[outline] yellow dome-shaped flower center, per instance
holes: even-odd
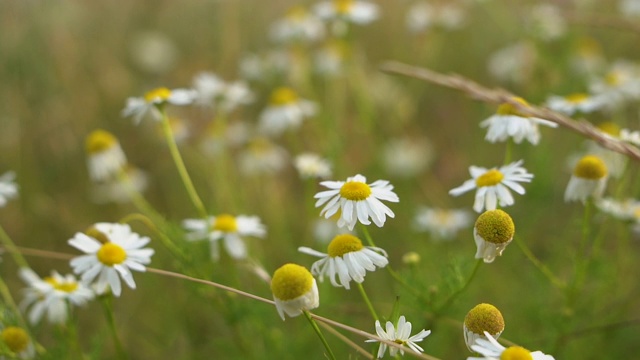
[[[95,130],[88,135],[85,141],[85,149],[88,154],[94,154],[103,152],[110,149],[119,142],[117,140],[111,133],[104,130],[99,129]]]
[[[167,88],[165,87],[161,87],[152,90],[144,94],[144,98],[147,103],[163,102],[167,100],[171,95],[171,91]]]
[[[125,250],[120,246],[111,242],[106,243],[98,250],[97,255],[98,260],[105,265],[112,266],[124,262],[127,257]]]
[[[367,199],[371,195],[372,191],[370,187],[366,184],[361,182],[355,181],[351,181],[345,183],[340,190],[340,196],[348,200],[357,201],[361,201]]]
[[[272,92],[270,100],[270,103],[277,106],[288,105],[296,102],[298,98],[295,92],[291,88],[285,87],[279,87]]]
[[[238,228],[236,219],[233,215],[223,214],[216,217],[213,225],[213,229],[224,232],[236,232]]]
[[[513,104],[509,103],[503,103],[498,107],[497,111],[497,115],[512,115],[516,116],[527,117],[527,116],[522,114]],[[514,97],[513,100],[525,106],[529,106],[529,104],[522,98],[518,97]]]
[[[337,13],[341,15],[349,14],[350,13],[353,6],[354,1],[352,0],[334,0],[334,5]]]
[[[533,360],[531,353],[526,349],[522,347],[518,346],[511,346],[503,351],[500,356],[500,360]]]
[[[78,287],[78,283],[74,282],[58,282],[55,278],[51,277],[47,277],[43,279],[43,280],[53,286],[54,289],[68,293],[71,293],[75,291]]]
[[[355,252],[360,250],[364,248],[361,240],[354,236],[350,234],[342,234],[336,236],[331,242],[328,247],[328,255],[331,257],[335,257],[342,256],[347,253],[351,252]]]
[[[620,136],[621,129],[619,125],[611,121],[604,121],[606,122],[599,123],[597,126],[598,129],[607,134],[616,137]]]
[[[1,334],[2,340],[5,344],[11,351],[15,353],[19,353],[27,349],[29,342],[29,337],[26,331],[21,328],[13,326],[9,326],[3,329]]]
[[[285,301],[297,298],[307,293],[312,289],[313,281],[313,277],[309,271],[305,267],[295,264],[288,263],[282,266],[274,272],[271,282],[271,289],[275,297]]]
[[[564,99],[573,104],[577,104],[581,103],[585,101],[589,98],[589,95],[585,93],[575,93],[569,95],[565,97],[566,98]]]
[[[598,180],[604,178],[607,174],[607,168],[603,160],[596,156],[592,155],[585,156],[579,161],[574,170],[574,175],[579,178],[591,180]]]
[[[473,333],[482,335],[485,330],[491,335],[495,335],[500,333],[504,330],[505,324],[502,314],[495,306],[485,303],[481,303],[469,311],[465,317],[464,324],[468,330],[472,331]]]
[[[494,186],[498,184],[504,179],[504,175],[500,171],[496,169],[492,169],[481,175],[475,180],[477,187]]]
[[[480,215],[476,221],[475,228],[479,236],[486,241],[497,244],[505,243],[513,239],[515,231],[515,226],[511,217],[505,212],[499,209],[489,210]]]
[[[104,244],[110,242],[110,240],[107,235],[100,231],[94,226],[90,226],[85,232],[86,235],[95,239]]]

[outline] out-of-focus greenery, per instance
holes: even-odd
[[[535,351],[539,349],[560,359],[623,358],[640,351],[637,337],[640,315],[638,279],[640,242],[628,225],[598,212],[593,218],[590,231],[603,243],[591,260],[584,286],[574,302],[567,303],[565,292],[555,289],[514,243],[492,264],[483,264],[467,290],[439,317],[433,317],[433,309],[464,283],[475,263],[472,229],[465,229],[451,242],[436,242],[411,226],[418,205],[471,209],[473,194],[452,198],[447,192],[467,179],[469,165],[491,167],[503,164],[505,144],[488,144],[478,123],[495,112],[495,106],[482,104],[448,89],[376,71],[383,60],[397,60],[447,73],[459,73],[486,85],[503,87],[539,105],[550,95],[586,91],[591,78],[575,71],[572,59],[580,42],[587,38],[599,45],[605,68],[618,59],[638,60],[638,33],[609,0],[581,6],[579,1],[554,1],[567,21],[567,31],[556,40],[542,41],[530,25],[530,8],[538,1],[456,1],[467,17],[460,29],[434,28],[416,35],[406,31],[405,16],[412,1],[379,1],[381,18],[370,25],[353,27],[349,41],[353,59],[342,76],[318,75],[303,67],[302,77],[285,76],[249,83],[257,101],[232,114],[232,120],[255,124],[272,88],[288,84],[319,105],[318,115],[275,141],[293,156],[304,151],[317,152],[333,162],[333,180],[343,180],[360,172],[370,180],[387,179],[393,184],[401,202],[389,205],[397,215],[382,228],[368,227],[377,245],[388,251],[390,262],[400,275],[433,303],[418,300],[382,270],[367,274],[364,285],[380,315],[389,316],[398,295],[400,310],[415,327],[433,330],[422,344],[426,353],[445,360],[469,357],[462,335],[462,321],[467,311],[480,302],[491,303],[500,309],[507,321],[503,337]],[[158,124],[148,120],[137,126],[119,115],[127,99],[159,86],[190,87],[195,74],[209,70],[227,80],[240,79],[239,61],[248,54],[264,54],[276,48],[294,52],[293,61],[309,62],[318,44],[289,49],[273,43],[267,35],[269,26],[297,2],[248,0],[190,1],[0,1],[0,173],[15,169],[21,196],[0,210],[0,223],[18,246],[78,254],[66,241],[95,222],[115,222],[138,210],[131,204],[97,204],[92,201],[84,147],[85,136],[99,127],[116,134],[130,162],[145,170],[150,181],[144,197],[171,223],[170,237],[191,256],[192,264],[179,264],[146,227],[134,222],[134,230],[151,237],[156,252],[151,267],[187,272],[271,299],[270,288],[245,266],[224,255],[218,263],[210,262],[208,244],[186,242],[179,227],[182,219],[197,217],[173,164]],[[302,317],[281,320],[273,307],[207,287],[149,273],[135,274],[137,290],[125,288],[121,297],[114,299],[116,323],[123,346],[132,359],[324,359],[323,347]],[[238,171],[236,148],[217,157],[204,154],[199,146],[211,115],[197,108],[176,109],[192,133],[179,147],[199,193],[209,212],[259,215],[269,232],[265,239],[247,239],[251,254],[269,273],[288,261],[310,267],[314,259],[297,251],[299,245],[325,250],[313,237],[312,228],[320,209],[313,209],[313,194],[321,189],[316,180],[300,180],[292,164],[275,174],[248,176]],[[542,140],[536,147],[526,142],[512,147],[512,160],[522,159],[535,178],[509,208],[518,236],[549,269],[566,282],[572,280],[582,228],[583,204],[562,201],[571,172],[568,158],[583,148],[584,139],[565,129],[542,128]],[[319,284],[321,304],[316,313],[374,334],[374,322],[356,290],[337,289],[326,282]],[[429,138],[433,159],[428,169],[406,179],[389,172],[382,160],[384,145],[399,137]],[[73,310],[78,322],[78,341],[87,358],[106,359],[116,357],[100,303]],[[528,42],[537,55],[521,82],[497,80],[486,67],[495,52],[518,41]],[[151,32],[175,45],[175,60],[161,70],[145,68],[136,57],[140,38]],[[66,330],[45,322],[33,328],[35,337],[48,351],[46,358],[81,358],[71,350]],[[623,178],[610,180],[607,195],[621,199],[638,196],[637,162],[630,162]],[[616,112],[600,112],[587,118],[595,123],[610,120],[632,130],[638,127],[637,101]],[[5,253],[0,270],[16,299],[21,297],[16,264]],[[64,273],[71,271],[65,261],[29,257],[30,266],[44,277],[52,268]],[[339,359],[359,358],[355,351],[331,334],[325,334]],[[401,257],[410,250],[418,253],[422,260],[412,267],[402,263]],[[352,340],[368,350],[363,338],[347,334]]]

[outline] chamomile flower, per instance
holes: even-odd
[[[286,150],[272,141],[265,137],[258,136],[251,139],[243,150],[238,155],[239,168],[242,173],[246,175],[271,174],[279,171],[285,167],[288,163],[289,155]]]
[[[176,105],[188,105],[192,103],[196,95],[195,91],[190,89],[177,89],[171,90],[165,87],[157,88],[145,93],[143,97],[129,97],[125,107],[122,111],[122,116],[127,117],[133,117],[135,124],[139,124],[143,118],[148,116],[156,120],[161,120],[162,116],[160,109],[167,104]]]
[[[218,109],[225,113],[229,113],[241,105],[246,105],[253,102],[254,96],[246,83],[242,81],[226,82],[213,73],[207,72],[201,72],[194,77],[193,84],[195,92],[194,103],[201,106]]]
[[[521,113],[515,106],[510,103],[503,103],[498,108],[496,113],[480,123],[480,127],[487,127],[488,129],[485,139],[491,143],[507,141],[511,137],[517,145],[522,142],[525,138],[533,145],[537,145],[540,138],[540,133],[537,125],[543,125],[551,127],[557,127],[557,124],[546,120],[528,116]],[[519,103],[528,107],[528,103],[522,98],[513,98]]]
[[[535,66],[538,61],[538,53],[534,44],[528,41],[520,41],[498,50],[491,55],[488,61],[488,67],[489,73],[499,80],[512,82],[518,84],[522,84],[530,79],[534,71]]]
[[[131,231],[130,225],[110,223],[97,223],[85,233],[78,233],[67,243],[87,254],[73,258],[70,263],[75,274],[81,274],[82,282],[91,282],[95,280],[95,289],[98,294],[102,294],[109,288],[116,297],[121,295],[121,286],[120,277],[133,290],[136,286],[131,271],[146,271],[145,265],[150,263],[155,250],[143,247],[151,240],[147,237],[143,237]]]
[[[490,333],[485,331],[484,333],[485,337],[476,339],[474,344],[471,346],[471,350],[483,356],[481,357],[467,357],[467,360],[554,360],[553,356],[544,354],[540,351],[531,352],[523,347],[517,346],[513,346],[506,348],[497,342],[495,338]]]
[[[501,256],[505,248],[513,239],[515,231],[515,226],[511,217],[505,212],[499,209],[494,210],[489,210],[480,215],[476,221],[474,228],[474,239],[476,243],[477,249],[475,256],[476,259],[483,259],[485,263],[490,263],[494,261],[497,256]]]
[[[625,61],[618,61],[612,65],[607,73],[603,77],[593,80],[590,85],[590,90],[602,99],[603,105],[609,108],[615,108],[629,100],[637,100],[640,96],[640,70],[637,64],[630,63]]]
[[[368,1],[352,0],[333,0],[331,1],[322,1],[316,4],[314,8],[315,13],[321,18],[327,20],[338,20],[363,25],[378,19],[379,15],[379,9],[377,5]]]
[[[299,247],[298,250],[303,253],[322,258],[314,263],[311,268],[311,272],[321,280],[322,282],[325,276],[329,277],[332,286],[350,288],[349,282],[352,280],[358,283],[362,283],[367,271],[374,271],[378,268],[385,267],[388,263],[387,254],[382,248],[367,246],[363,246],[362,241],[353,235],[349,234],[342,234],[336,236],[328,246],[327,254],[320,252],[307,247]]]
[[[504,330],[505,326],[504,318],[499,310],[493,305],[485,303],[482,303],[477,305],[469,311],[465,317],[463,327],[463,331],[465,342],[469,350],[473,351],[472,347],[476,342],[476,340],[485,337],[485,332],[497,339]]]
[[[414,217],[414,226],[417,231],[424,232],[429,232],[431,236],[434,240],[446,240],[454,238],[458,231],[468,227],[472,221],[471,215],[468,210],[456,209],[446,209],[426,207],[420,207],[417,211]]]
[[[393,187],[387,180],[378,180],[368,185],[364,176],[359,174],[355,176],[347,178],[346,182],[340,181],[324,181],[319,184],[330,189],[330,190],[319,192],[313,197],[317,199],[315,207],[324,206],[319,215],[329,218],[340,211],[341,215],[338,221],[338,227],[347,226],[349,230],[353,230],[355,225],[358,221],[364,225],[370,225],[369,217],[379,227],[383,226],[387,216],[394,218],[394,212],[379,200],[394,202],[399,202],[399,197],[392,191]]]
[[[621,201],[606,197],[598,199],[595,203],[599,210],[620,220],[627,221],[638,221],[640,218],[640,202],[637,200],[629,198]]]
[[[295,157],[294,161],[294,165],[301,178],[305,179],[316,178],[326,178],[332,175],[331,166],[328,160],[322,158],[316,154],[310,153],[304,153]]]
[[[148,177],[145,171],[129,164],[123,166],[121,178],[112,179],[102,182],[93,184],[91,194],[91,200],[98,204],[113,203],[125,203],[131,201],[133,193],[142,193],[148,188]]]
[[[497,168],[488,169],[480,167],[472,166],[468,169],[473,179],[466,181],[460,186],[449,191],[450,195],[457,196],[477,188],[473,208],[477,212],[482,212],[483,209],[490,210],[496,209],[498,204],[502,207],[509,206],[514,204],[514,200],[509,190],[510,189],[521,195],[525,194],[525,189],[518,183],[523,182],[530,182],[533,177],[525,168],[521,167],[522,160]]]
[[[395,327],[391,321],[387,321],[385,329],[383,329],[379,320],[376,320],[375,325],[377,335],[382,339],[404,346],[406,346],[419,354],[425,350],[415,343],[420,342],[430,335],[431,331],[429,330],[422,330],[411,337],[412,326],[411,322],[406,321],[405,316],[400,316]],[[384,355],[388,346],[385,342],[381,342],[378,352],[377,358],[382,358]],[[401,355],[404,355],[404,350],[393,347],[389,347],[390,356],[395,357],[399,351]],[[366,340],[366,342],[376,342],[379,340]]]
[[[600,157],[592,155],[587,155],[580,159],[574,168],[573,172],[566,189],[564,198],[566,202],[573,201],[580,201],[584,202],[590,197],[599,198],[604,191],[608,176],[608,172],[607,167],[604,162]]]
[[[446,30],[454,30],[460,28],[464,23],[466,15],[464,8],[457,4],[448,2],[435,4],[425,1],[414,2],[407,12],[405,19],[406,26],[409,31],[413,33],[422,33],[434,27],[440,27]]]
[[[345,65],[350,54],[349,46],[344,42],[339,40],[335,40],[326,43],[314,53],[313,63],[315,72],[323,75],[336,76],[342,75],[345,69]]]
[[[324,23],[317,17],[302,6],[298,5],[289,9],[285,17],[275,22],[270,29],[270,37],[277,42],[289,42],[294,41],[309,42],[313,42],[323,38],[325,34],[325,30]]]
[[[434,151],[429,141],[425,138],[398,138],[390,141],[384,146],[382,156],[383,163],[387,172],[391,175],[406,178],[415,176],[427,169],[432,162],[434,157]]]
[[[187,219],[183,221],[182,226],[189,232],[186,236],[187,239],[193,241],[207,239],[210,241],[210,249],[212,260],[216,261],[220,258],[218,241],[222,240],[226,251],[232,258],[240,260],[247,258],[247,249],[242,237],[249,236],[263,238],[266,234],[266,228],[261,222],[259,217],[242,215],[234,216],[227,214],[221,214],[216,216],[212,216],[206,219]]]
[[[316,281],[311,274],[305,267],[295,264],[288,263],[282,266],[274,272],[271,282],[271,288],[278,313],[284,322],[286,313],[289,317],[295,317],[299,315],[304,311],[315,309],[319,306],[319,296]]]
[[[82,306],[94,297],[94,292],[83,283],[76,280],[75,276],[70,274],[63,276],[55,271],[51,271],[51,276],[42,279],[34,272],[30,269],[26,268],[22,268],[19,273],[20,277],[26,282],[29,287],[24,290],[25,297],[21,304],[22,309],[30,308],[28,319],[33,324],[37,324],[46,313],[49,322],[60,324],[65,322],[68,316],[67,309],[69,304],[77,306]]]
[[[0,329],[0,338],[5,346],[13,355],[11,358],[26,359],[34,358],[36,354],[34,345],[27,331],[20,327],[14,326],[7,326]]]
[[[625,16],[631,17],[635,17],[640,16],[640,1],[638,0],[619,0],[618,3],[618,8],[621,14]]]
[[[10,199],[17,197],[18,193],[18,185],[14,182],[15,178],[15,172],[9,171],[0,176],[0,208],[5,206]]]
[[[99,129],[90,133],[85,140],[85,147],[87,155],[87,164],[91,179],[95,181],[103,181],[115,178],[122,169],[126,163],[126,157],[118,141],[114,135],[107,131]]]
[[[155,31],[141,31],[133,34],[129,49],[131,58],[134,64],[142,70],[155,75],[166,73],[174,68],[180,56],[177,44],[169,38],[166,34]]]
[[[570,116],[577,112],[584,113],[590,113],[602,107],[602,100],[601,98],[584,93],[575,93],[565,96],[550,96],[545,104],[552,110],[563,113]]]
[[[273,136],[279,135],[288,129],[294,129],[299,127],[304,119],[314,116],[316,112],[316,104],[310,101],[300,98],[291,88],[285,87],[281,87],[274,90],[271,95],[269,106],[263,110],[259,117],[259,130],[261,133]]]
[[[544,41],[553,41],[563,36],[567,31],[567,24],[565,19],[559,8],[549,3],[544,3],[540,4],[537,4],[531,8],[528,23],[531,33],[538,38]]]

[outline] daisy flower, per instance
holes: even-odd
[[[20,306],[25,309],[30,307],[29,320],[32,324],[38,323],[46,312],[48,322],[59,324],[66,322],[68,316],[67,311],[68,303],[77,306],[81,306],[93,299],[94,295],[93,291],[81,282],[78,282],[74,276],[70,274],[63,276],[55,271],[51,271],[51,276],[41,279],[33,270],[26,268],[21,268],[19,274],[22,279],[30,286],[24,290],[25,297]]]
[[[559,7],[546,3],[538,4],[529,9],[529,13],[528,26],[533,35],[544,41],[553,41],[565,35],[567,31],[567,23]]]
[[[131,41],[129,45],[129,51],[131,59],[138,68],[150,74],[157,75],[166,73],[175,68],[180,56],[179,48],[175,42],[164,33],[156,31],[138,31],[131,36]]]
[[[301,178],[305,179],[314,178],[328,178],[331,174],[331,164],[326,160],[315,154],[311,153],[304,153],[297,156],[294,160],[294,165],[299,174]]]
[[[247,236],[262,238],[266,235],[266,228],[257,216],[246,216],[244,215],[234,216],[227,214],[221,214],[217,216],[212,216],[206,219],[187,219],[183,221],[183,227],[189,232],[186,237],[192,241],[206,239],[210,240],[210,248],[211,256],[214,261],[218,260],[220,255],[218,241],[223,240],[224,246],[228,254],[233,258],[238,260],[247,258],[247,249],[242,237]]]
[[[288,163],[289,155],[286,150],[272,141],[265,137],[259,136],[251,139],[247,144],[244,150],[241,151],[238,156],[238,165],[241,172],[246,175],[268,174],[275,173],[283,169]]]
[[[476,339],[475,343],[471,346],[471,350],[483,356],[481,357],[467,357],[467,360],[491,360],[514,359],[545,360],[555,360],[553,356],[545,354],[540,351],[531,352],[523,347],[517,346],[513,346],[506,348],[496,341],[492,335],[485,331],[484,333],[486,338],[480,338]]]
[[[487,65],[489,73],[499,80],[512,82],[516,84],[523,84],[531,78],[537,63],[539,55],[535,45],[531,41],[522,40],[507,46],[494,52],[490,57]]]
[[[383,329],[379,320],[376,320],[375,325],[377,335],[382,339],[404,346],[408,347],[419,354],[425,350],[415,343],[420,342],[426,338],[432,332],[429,330],[422,330],[415,335],[411,336],[412,324],[405,319],[405,316],[400,316],[395,327],[391,321],[386,321],[386,329]],[[384,355],[388,346],[385,342],[381,342],[378,351],[377,358],[382,358]],[[396,347],[389,347],[390,356],[395,357],[399,351],[404,356],[404,350]],[[365,342],[378,342],[378,340],[369,339]]]
[[[510,189],[521,195],[525,194],[525,190],[518,182],[530,182],[533,177],[525,168],[521,167],[523,160],[522,160],[497,168],[488,169],[480,167],[472,166],[469,169],[472,179],[466,181],[460,186],[449,191],[450,195],[457,196],[477,188],[473,209],[477,212],[482,212],[483,209],[491,210],[496,209],[498,204],[503,207],[513,205],[514,201]]]
[[[107,131],[99,129],[90,133],[86,138],[85,143],[85,147],[87,155],[87,165],[89,170],[89,174],[92,180],[97,181],[102,181],[114,178],[123,168],[126,163],[126,157],[118,141],[114,135]]]
[[[457,209],[445,209],[424,207],[418,209],[414,218],[414,226],[417,231],[424,232],[429,232],[431,237],[436,240],[445,240],[454,238],[458,231],[467,227],[471,224],[472,219],[470,214],[467,210]]]
[[[377,5],[366,1],[352,0],[334,0],[332,1],[323,1],[316,4],[314,8],[315,13],[321,18],[325,20],[339,20],[362,25],[363,24],[367,24],[379,18],[379,9]]]
[[[475,259],[483,259],[485,263],[490,263],[494,261],[497,256],[501,256],[505,248],[513,239],[515,231],[515,226],[511,217],[505,212],[499,209],[486,211],[477,218],[474,228],[474,239],[477,247],[477,251],[475,255]]]
[[[399,138],[390,141],[383,148],[382,160],[386,170],[391,175],[406,178],[415,176],[427,169],[434,159],[434,151],[429,141],[425,138],[418,138],[414,139],[408,138]]]
[[[369,217],[379,227],[383,226],[387,216],[391,217],[395,216],[392,210],[382,203],[380,200],[395,202],[399,202],[399,197],[392,191],[394,187],[385,180],[378,180],[371,184],[367,184],[364,176],[359,174],[355,176],[347,178],[346,182],[340,181],[324,181],[319,184],[330,189],[330,190],[319,192],[313,197],[317,199],[315,207],[324,206],[319,215],[329,218],[340,211],[341,213],[338,223],[339,227],[347,226],[349,230],[353,230],[357,220],[364,225],[370,225]]]
[[[328,276],[333,286],[351,289],[349,284],[351,280],[362,284],[367,271],[374,271],[378,268],[385,267],[388,263],[387,254],[382,248],[367,246],[363,246],[362,241],[358,238],[350,234],[342,234],[336,236],[328,246],[327,254],[320,252],[307,247],[299,247],[298,250],[303,253],[322,258],[314,263],[311,268],[311,272],[323,282],[324,276]]]
[[[334,40],[326,42],[321,48],[314,53],[314,71],[322,75],[337,76],[343,74],[345,69],[345,64],[350,52],[349,45],[343,41],[335,39]]]
[[[457,4],[453,3],[445,3],[435,4],[424,1],[420,1],[413,4],[406,13],[405,22],[407,29],[412,33],[420,33],[425,32],[434,27],[440,27],[447,30],[452,30],[460,28],[464,23],[466,15],[464,8]]]
[[[640,70],[636,64],[623,61],[618,61],[612,65],[610,69],[603,77],[593,80],[589,87],[591,91],[602,99],[603,105],[609,108],[615,108],[629,100],[637,100],[640,96]]]
[[[121,292],[120,276],[132,290],[136,287],[131,271],[146,271],[145,265],[150,263],[155,250],[148,248],[143,248],[151,240],[147,237],[143,237],[131,231],[130,225],[110,223],[97,223],[85,233],[78,233],[67,243],[87,254],[71,259],[70,263],[75,274],[81,274],[82,282],[91,282],[95,280],[95,289],[98,294],[103,294],[109,287],[115,296],[120,296]]]
[[[325,34],[325,29],[324,24],[320,19],[310,12],[306,10],[303,6],[298,5],[289,9],[284,18],[277,21],[270,27],[270,37],[277,42],[290,42],[294,41],[313,42],[322,39]]]
[[[293,129],[297,128],[301,125],[303,120],[316,114],[316,106],[314,102],[299,98],[297,94],[291,89],[287,87],[281,87],[274,90],[271,95],[269,106],[263,110],[259,117],[259,121],[258,128],[261,133],[273,136],[279,135],[288,129]]]
[[[93,184],[91,195],[91,199],[96,203],[101,204],[113,202],[114,203],[125,203],[131,201],[132,193],[141,193],[145,191],[148,185],[148,176],[144,171],[127,163],[122,170],[124,176],[121,178],[106,180],[108,181]]]
[[[225,113],[229,113],[239,106],[249,104],[254,101],[254,96],[246,83],[242,81],[226,82],[221,79],[215,74],[208,72],[201,72],[194,77],[193,84],[195,92],[194,104],[210,107],[221,110]]]
[[[565,96],[550,96],[545,105],[550,109],[570,116],[577,112],[584,113],[590,113],[602,107],[602,98],[583,93],[575,93]]]
[[[36,354],[34,345],[28,333],[22,328],[15,326],[6,326],[1,329],[0,334],[0,338],[4,344],[4,346],[15,356],[10,358],[26,359],[30,359],[34,358]]]
[[[584,202],[590,197],[599,198],[604,191],[608,176],[608,172],[607,167],[604,162],[600,157],[592,155],[588,155],[580,159],[574,168],[574,170],[566,189],[564,198],[566,202],[573,201],[580,201]]]
[[[161,108],[167,104],[178,105],[188,105],[192,103],[196,95],[195,91],[190,89],[177,89],[171,90],[165,87],[157,88],[145,93],[143,97],[129,97],[125,107],[122,111],[122,116],[127,117],[133,117],[135,124],[139,124],[142,119],[149,116],[155,120],[162,120]]]
[[[18,193],[18,186],[14,181],[16,176],[14,171],[9,171],[0,176],[0,207],[4,207],[8,201],[13,198],[17,197]]]
[[[474,351],[472,348],[478,338],[484,338],[486,333],[497,339],[504,330],[505,326],[504,318],[499,310],[495,306],[486,303],[482,303],[477,305],[469,311],[465,317],[463,327],[463,332],[466,345],[470,351]]]
[[[534,145],[538,144],[540,136],[538,125],[543,125],[551,127],[557,127],[557,124],[547,120],[526,116],[519,111],[510,103],[503,103],[498,108],[497,112],[493,115],[480,123],[480,127],[489,127],[485,139],[492,143],[506,141],[510,136],[518,145],[525,138]],[[529,105],[523,98],[513,98],[519,103],[525,106]]]
[[[304,311],[315,309],[319,306],[319,296],[316,281],[311,274],[305,267],[295,264],[288,263],[282,266],[274,272],[271,282],[271,287],[277,311],[284,322],[286,313],[289,317],[295,317],[299,315]]]

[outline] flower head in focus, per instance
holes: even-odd
[[[415,343],[420,342],[430,335],[431,331],[429,330],[422,330],[411,337],[412,325],[410,322],[406,321],[405,316],[400,316],[395,327],[391,321],[386,322],[385,330],[383,329],[379,320],[376,320],[375,325],[377,336],[383,339],[400,345],[405,346],[418,353],[424,352],[424,349]],[[386,351],[387,347],[389,347],[390,356],[395,357],[399,351],[404,356],[404,350],[394,347],[390,347],[385,343],[381,343],[378,351],[377,358],[382,358]],[[366,340],[366,342],[377,342],[377,340]]]
[[[511,217],[505,212],[499,209],[488,210],[481,214],[476,221],[474,228],[474,239],[477,247],[477,251],[475,255],[475,259],[483,259],[485,263],[490,263],[494,261],[497,256],[501,256],[505,248],[513,239],[515,232],[515,226]]]
[[[299,315],[304,311],[315,309],[319,306],[319,297],[317,285],[315,280],[311,274],[305,267],[295,264],[288,263],[282,266],[274,272],[271,282],[271,288],[278,313],[284,322],[286,313],[289,317],[295,317]]]
[[[485,337],[485,332],[497,339],[504,330],[505,326],[504,318],[499,310],[493,305],[485,303],[482,303],[477,305],[468,312],[464,320],[463,330],[465,342],[469,350],[473,352],[472,347],[475,343],[477,339]]]
[[[584,202],[590,197],[598,199],[604,191],[608,176],[608,169],[604,162],[600,157],[593,155],[587,155],[580,159],[574,168],[573,173],[566,188],[564,197],[566,202],[573,201],[580,201]]]
[[[540,133],[537,125],[543,125],[551,127],[557,127],[557,124],[546,120],[528,116],[523,114],[511,103],[503,103],[498,108],[497,112],[493,115],[480,123],[480,127],[488,127],[487,133],[485,139],[491,143],[507,141],[511,137],[517,145],[522,142],[525,138],[532,144],[537,145],[540,138]],[[514,100],[526,107],[530,105],[522,98],[514,98]]]

